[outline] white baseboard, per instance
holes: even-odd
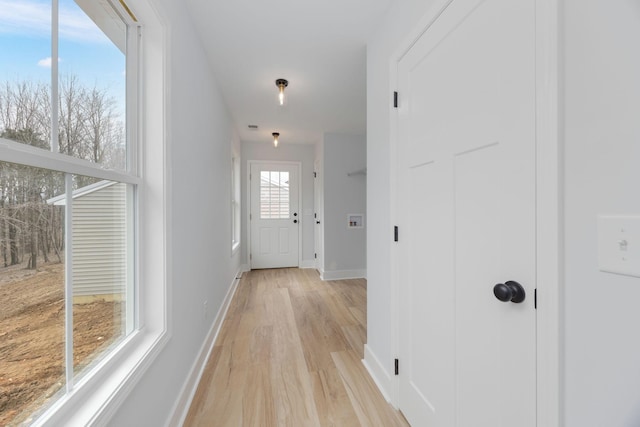
[[[172,411],[172,415],[169,420],[166,426],[171,427],[178,427],[183,425],[210,355],[221,328],[223,322],[238,285],[239,280],[243,273],[243,266],[241,266],[235,276],[212,325],[200,350],[197,358],[191,368],[188,378],[181,391],[178,399]]]
[[[320,271],[320,276],[323,281],[350,279],[363,278],[367,277],[366,276],[366,269],[360,269],[358,270],[346,270],[324,271]]]
[[[384,366],[370,349],[366,343],[364,349],[364,358],[362,362],[385,399],[389,402],[391,402],[392,379],[391,375],[384,367]]]
[[[302,260],[302,261],[299,267],[301,269],[315,269],[316,267],[316,260],[314,259],[310,259],[312,260]]]

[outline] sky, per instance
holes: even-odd
[[[125,79],[125,58],[123,54],[82,10],[73,0],[59,0],[59,72],[61,76],[73,74],[85,85],[106,90],[114,97],[120,108],[124,109]],[[51,80],[51,0],[0,0],[0,82],[29,80],[47,83]]]

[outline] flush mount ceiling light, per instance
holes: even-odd
[[[272,134],[273,138],[273,142],[274,148],[277,148],[278,146],[278,139],[280,135],[278,132],[273,132]]]
[[[284,89],[288,86],[288,81],[285,79],[278,79],[274,82],[278,88],[279,94],[278,92],[279,105],[282,106],[284,105],[285,101]]]

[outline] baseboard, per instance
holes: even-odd
[[[364,278],[366,277],[366,269],[361,269],[359,270],[345,270],[325,271],[321,271],[320,274],[321,279],[325,281],[349,279]]]
[[[172,415],[166,425],[168,427],[178,427],[183,425],[200,381],[205,367],[221,328],[223,322],[238,285],[239,280],[243,273],[243,266],[241,266],[235,276],[221,306],[201,348],[198,356],[191,369],[187,379],[179,395],[179,397],[172,411]]]
[[[385,399],[389,402],[391,402],[392,378],[389,372],[384,367],[384,366],[370,349],[366,343],[364,349],[364,358],[362,362]]]
[[[240,277],[240,276],[242,273],[251,271],[251,268],[249,264],[242,264],[239,269],[239,275],[236,275],[236,277]]]
[[[314,259],[310,260],[303,260],[300,265],[299,268],[302,269],[315,269],[316,267],[316,260]]]

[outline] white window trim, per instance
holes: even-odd
[[[240,158],[235,152],[232,156],[231,184],[231,225],[232,243],[231,256],[233,257],[240,250],[241,242],[241,195],[240,190],[241,186],[240,181]]]
[[[138,285],[135,296],[138,303],[136,317],[137,330],[127,337],[90,372],[76,383],[73,390],[54,403],[34,422],[35,426],[82,425],[106,425],[170,339],[171,333],[171,288],[169,284],[171,276],[171,233],[168,225],[171,221],[170,194],[170,170],[167,162],[169,147],[164,135],[169,135],[170,103],[165,102],[169,95],[166,84],[169,79],[167,26],[155,9],[144,0],[130,0],[129,5],[136,15],[144,24],[144,35],[141,39],[139,62],[144,65],[139,80],[145,84],[137,89],[140,94],[139,161],[141,178],[130,177],[132,183],[138,183],[139,218],[145,218],[137,223],[138,235]],[[82,161],[75,159],[60,159],[57,154],[49,153],[50,160],[61,161],[81,170],[83,166]],[[91,169],[91,175],[110,180],[112,171]],[[21,147],[6,151],[7,156],[15,158],[26,157]],[[56,167],[48,162],[46,168]]]

